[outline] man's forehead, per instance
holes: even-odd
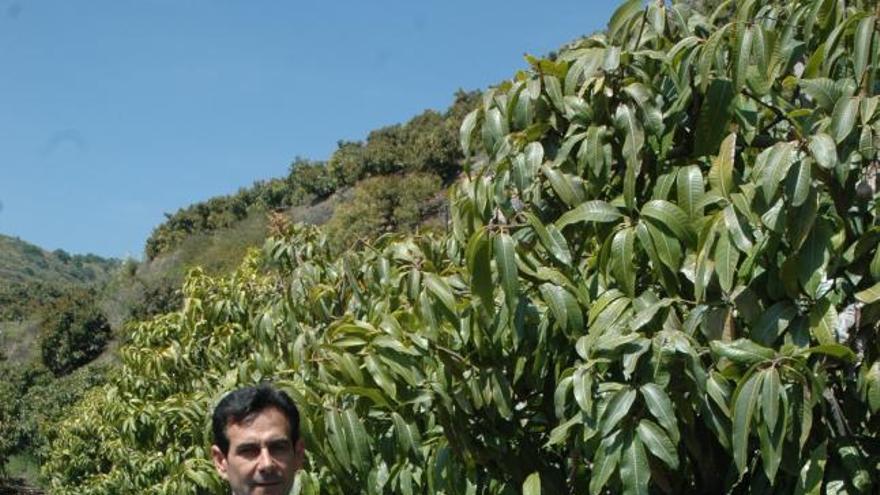
[[[249,414],[238,421],[230,418],[226,426],[226,433],[232,443],[240,443],[267,440],[291,439],[291,434],[289,421],[284,413],[275,407],[269,407]]]

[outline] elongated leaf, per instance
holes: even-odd
[[[834,107],[841,95],[833,80],[825,78],[817,79],[802,79],[797,81],[805,93],[822,108],[830,112]]]
[[[861,85],[868,67],[871,48],[871,43],[876,27],[876,16],[869,16],[862,19],[857,27],[854,40],[855,45],[853,53],[853,65],[856,81]]]
[[[833,304],[826,298],[822,298],[811,310],[809,316],[811,335],[820,344],[831,344],[836,343],[834,336],[835,327],[837,323],[838,314]]]
[[[603,223],[614,222],[624,217],[615,207],[604,201],[598,200],[593,200],[581,204],[561,216],[555,223],[557,228],[561,229],[570,224],[582,222],[598,222]]]
[[[827,134],[823,133],[820,133],[810,136],[809,148],[814,158],[820,167],[829,170],[834,169],[838,163],[837,148],[833,138]]]
[[[677,469],[679,461],[675,446],[663,430],[658,425],[647,419],[642,419],[639,423],[637,430],[638,436],[642,442],[654,456],[658,458],[668,465],[672,469]]]
[[[500,371],[496,370],[491,374],[491,380],[492,396],[498,412],[501,417],[507,420],[513,419],[513,406],[510,383]]]
[[[800,352],[805,355],[820,354],[830,356],[843,361],[852,362],[856,361],[856,356],[854,352],[846,346],[835,343],[830,344],[824,344],[806,349]]]
[[[620,478],[624,489],[623,495],[648,495],[648,484],[650,480],[650,470],[646,453],[640,437],[631,431],[627,431],[625,434],[620,464]]]
[[[523,213],[527,222],[533,229],[544,248],[555,258],[562,264],[568,265],[572,262],[572,257],[566,240],[554,225],[545,226],[535,215],[527,211]]]
[[[619,429],[604,438],[600,444],[594,463],[589,487],[591,495],[598,495],[610,478],[616,471],[620,460],[623,444],[623,435]]]
[[[452,291],[449,285],[441,278],[435,274],[429,272],[425,272],[424,277],[425,285],[428,290],[443,306],[453,316],[457,317],[458,311]]]
[[[630,20],[641,11],[642,5],[642,0],[627,0],[620,5],[613,13],[608,25],[609,39],[616,39],[622,35],[622,31]]]
[[[492,307],[494,303],[494,296],[493,298],[494,286],[492,281],[491,262],[491,248],[486,231],[483,229],[478,229],[472,236],[468,243],[466,250],[467,267],[471,276],[470,281],[472,290],[482,301],[485,306]]]
[[[541,495],[541,481],[539,472],[534,472],[528,476],[523,484],[522,489],[522,495]]]
[[[494,255],[502,288],[504,292],[508,310],[512,312],[518,306],[519,292],[519,285],[518,270],[515,259],[515,245],[513,240],[507,233],[500,233],[495,236],[493,243],[494,251]]]
[[[671,399],[661,387],[653,383],[647,383],[640,388],[641,394],[649,411],[663,427],[669,435],[673,442],[678,443],[679,439],[679,430]]]
[[[579,330],[583,328],[583,319],[581,310],[575,298],[563,288],[552,284],[542,284],[539,288],[543,298],[550,308],[558,324],[565,330]]]
[[[635,174],[638,175],[641,161],[640,154],[645,141],[644,130],[634,111],[628,104],[618,105],[615,116],[615,121],[616,125],[624,134],[623,155],[629,165],[634,167]]]
[[[628,413],[636,398],[636,391],[628,387],[615,392],[608,402],[600,423],[600,430],[603,436],[611,432],[614,428]]]
[[[772,359],[776,355],[773,350],[755,343],[748,339],[738,339],[729,343],[718,341],[712,341],[710,345],[712,352],[718,356],[726,358],[736,363],[749,366]]]
[[[583,189],[580,184],[581,180],[573,175],[564,173],[549,166],[544,165],[541,169],[545,177],[547,177],[554,191],[561,200],[571,207],[582,203],[584,199]]]
[[[634,263],[634,243],[635,235],[634,228],[627,228],[619,231],[614,235],[611,245],[611,266],[614,276],[621,288],[628,296],[635,297],[635,281],[636,275],[633,269]]]
[[[750,426],[759,394],[758,392],[762,383],[763,373],[754,373],[736,390],[733,412],[733,420],[732,441],[734,460],[740,474],[744,473],[747,467]]]
[[[854,127],[858,113],[859,105],[859,97],[853,97],[851,98],[841,98],[835,106],[833,111],[830,131],[832,136],[837,143],[840,143],[848,137]]]
[[[763,419],[771,431],[775,430],[777,421],[779,418],[779,407],[781,387],[779,374],[776,369],[771,367],[765,370],[764,374],[761,405]]]
[[[713,160],[708,179],[713,189],[720,193],[724,198],[729,198],[735,187],[734,178],[734,167],[736,144],[736,134],[729,134],[721,144],[717,155]]]
[[[715,63],[716,53],[718,48],[731,24],[727,24],[719,29],[715,30],[706,41],[703,45],[698,63],[699,82],[701,91],[705,92],[709,85],[710,79],[709,75]],[[718,79],[711,81],[714,83]],[[732,94],[732,85],[730,91]]]
[[[766,345],[772,345],[787,327],[797,314],[797,307],[789,301],[780,301],[768,308],[762,315],[752,330],[751,335],[752,339],[761,344]]]
[[[704,187],[703,178],[699,168],[692,164],[691,166],[683,167],[678,171],[676,179],[677,189],[677,196],[678,202],[682,209],[693,219],[702,216],[703,210],[697,206],[704,194]]]
[[[766,163],[762,171],[761,184],[763,189],[764,197],[771,202],[775,195],[793,162],[794,158],[795,143],[791,142],[785,142],[774,145],[768,152]]]
[[[739,257],[739,252],[735,249],[730,240],[730,236],[726,232],[722,232],[719,237],[715,249],[714,257],[715,263],[715,270],[718,276],[719,285],[724,293],[729,293],[733,285],[736,274],[736,270]]]
[[[855,294],[856,299],[861,302],[865,304],[870,304],[880,300],[880,283],[878,283],[867,289],[861,291]]]
[[[471,142],[480,112],[480,110],[474,110],[466,115],[462,123],[460,130],[460,143],[465,156],[470,156],[471,152]]]
[[[801,160],[795,167],[795,174],[793,178],[794,184],[793,190],[791,194],[791,204],[796,207],[802,205],[807,199],[812,185],[811,164],[809,160]]]
[[[641,215],[656,222],[667,229],[683,242],[687,244],[691,244],[695,243],[695,235],[693,231],[687,214],[680,208],[676,205],[668,201],[662,200],[651,200],[642,207]]]
[[[738,93],[744,86],[749,65],[752,48],[752,42],[753,28],[747,27],[739,31],[738,42],[739,45],[736,54],[734,74],[734,92]]]
[[[714,79],[711,84],[702,105],[697,123],[695,142],[695,153],[699,156],[707,156],[716,154],[722,141],[728,133],[728,127],[733,117],[732,106],[735,94],[732,82],[726,79]],[[719,30],[711,36],[713,38],[723,30]]]

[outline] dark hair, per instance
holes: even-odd
[[[269,407],[276,407],[288,418],[291,441],[295,444],[299,438],[299,413],[297,407],[287,393],[277,389],[271,385],[266,383],[255,386],[249,386],[232,391],[222,398],[215,408],[212,418],[212,423],[214,442],[225,455],[229,449],[229,439],[226,433],[226,429],[229,423],[239,423]]]

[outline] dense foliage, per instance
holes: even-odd
[[[208,201],[194,204],[173,214],[166,214],[167,220],[155,229],[146,243],[146,255],[150,260],[176,247],[193,234],[204,234],[232,226],[254,213],[264,214],[271,211],[323,199],[340,189],[353,186],[363,179],[383,175],[420,173],[437,175],[447,183],[456,177],[461,168],[462,152],[457,143],[458,130],[465,115],[475,107],[480,93],[458,91],[452,105],[443,113],[427,110],[404,124],[390,126],[371,132],[365,141],[341,142],[327,163],[298,158],[291,164],[287,178],[259,182],[232,195],[212,198]]]
[[[106,318],[97,305],[96,293],[92,290],[74,289],[57,298],[46,311],[43,320],[40,324],[40,332],[39,343],[43,364],[57,376],[64,375],[91,361],[100,355],[111,336],[111,328]]]
[[[68,414],[70,409],[82,396],[86,390],[104,382],[104,368],[97,366],[88,366],[77,370],[69,375],[56,379],[46,368],[36,364],[23,365],[0,362],[0,480],[4,471],[4,466],[11,455],[27,453],[41,460],[55,432],[56,421]]]
[[[451,232],[444,236],[386,237],[337,257],[314,227],[295,227],[227,278],[211,278],[197,271],[186,281],[184,309],[138,325],[122,355],[122,369],[111,383],[83,400],[60,429],[45,468],[56,494],[224,492],[207,458],[209,410],[225,390],[271,377],[293,394],[304,413],[309,465],[297,480],[296,493],[701,493],[870,493],[878,491],[880,373],[877,330],[880,319],[880,229],[877,225],[877,143],[880,130],[876,77],[880,38],[873,3],[815,0],[723,2],[716,13],[702,14],[686,6],[630,0],[617,9],[606,32],[580,41],[484,95],[481,107],[462,121],[461,146],[473,159],[450,195]]]

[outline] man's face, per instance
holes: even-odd
[[[229,451],[225,456],[217,445],[212,446],[212,456],[219,475],[229,482],[234,495],[287,495],[293,484],[295,473],[302,465],[303,457],[303,443],[301,439],[294,445],[291,439],[288,420],[281,410],[274,407],[268,407],[238,423],[228,423],[226,433],[229,440]]]

